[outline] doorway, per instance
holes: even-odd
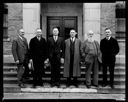
[[[69,35],[71,29],[75,29],[77,33],[77,16],[47,16],[47,38],[51,36],[52,36],[52,31],[54,27],[57,27],[59,30],[59,36],[64,37],[65,40],[69,38],[70,37],[70,33]]]

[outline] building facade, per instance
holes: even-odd
[[[100,44],[100,40],[105,37],[104,30],[106,27],[110,27],[112,31],[112,36],[116,38],[118,41],[120,47],[120,51],[119,55],[125,55],[125,7],[125,3],[126,2],[122,1],[121,2],[109,3],[4,3],[6,11],[4,14],[4,36],[3,40],[4,44],[3,49],[4,54],[11,54],[11,47],[13,39],[16,37],[19,29],[22,28],[25,30],[25,36],[27,39],[29,44],[30,39],[35,36],[35,32],[36,28],[41,28],[43,32],[43,36],[46,40],[52,33],[52,28],[54,27],[58,27],[60,32],[60,36],[64,37],[66,40],[69,36],[69,32],[72,28],[76,30],[78,34],[77,37],[83,41],[87,38],[87,32],[92,29],[95,34],[95,40],[97,40]]]

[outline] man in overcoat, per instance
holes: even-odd
[[[24,84],[24,80],[27,75],[28,77],[29,72],[28,65],[28,59],[27,61],[28,57],[27,59],[28,55],[28,45],[27,40],[24,36],[25,33],[23,29],[21,29],[20,28],[19,33],[16,39],[13,40],[12,45],[12,52],[13,56],[18,68],[17,71],[18,85],[21,87],[25,87]]]
[[[64,41],[64,39],[58,35],[59,33],[59,31],[57,27],[54,27],[53,30],[53,36],[48,38],[47,45],[48,43],[48,57],[47,61],[49,61],[51,65],[51,85],[52,87],[56,86],[59,87],[60,83],[60,68],[61,62],[62,64],[64,59],[63,58]]]
[[[112,34],[111,30],[109,29],[111,28],[106,28],[105,31],[106,36],[105,38],[101,40],[100,44],[100,48],[102,53],[103,70],[103,87],[104,87],[109,84],[111,88],[114,88],[114,72],[115,62],[116,58],[115,57],[119,52],[119,46],[117,40],[111,36]],[[107,78],[107,67],[109,68],[110,76],[110,80],[108,83]]]
[[[81,53],[80,48],[81,50],[81,43],[80,39],[76,38],[76,34],[77,34],[75,30],[73,29],[71,29],[70,32],[70,38],[66,40],[65,41],[65,49],[64,64],[64,77],[68,78],[67,79],[67,86],[70,86],[72,82],[71,83],[71,78],[73,78],[73,83],[77,88],[78,86],[77,78],[81,76],[80,61]]]
[[[45,74],[44,69],[44,63],[47,57],[47,45],[46,41],[42,36],[42,30],[39,28],[37,28],[36,31],[36,36],[30,40],[29,47],[29,54],[30,62],[33,61],[33,65],[34,69],[33,74],[33,86],[34,88],[39,85],[39,86],[43,86],[43,82],[44,82],[42,79],[42,78],[44,75]]]
[[[86,68],[85,71],[86,69],[86,76],[85,74],[86,78],[86,84],[87,88],[90,88],[91,86],[92,85],[96,87],[98,87],[98,79],[99,69],[99,65],[102,63],[101,58],[101,54],[100,47],[99,43],[95,40],[93,38],[94,34],[93,31],[89,31],[88,33],[88,37],[87,40],[84,41],[82,49],[83,49],[82,52],[83,57],[84,55]],[[93,80],[91,84],[91,72],[93,72],[93,76],[92,80]]]

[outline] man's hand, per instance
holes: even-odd
[[[63,65],[64,61],[64,58],[61,58],[61,62]]]
[[[29,61],[31,64],[32,60],[32,59],[30,59]]]
[[[19,64],[19,60],[18,61],[17,59],[16,64]]]
[[[49,59],[46,59],[44,62],[45,64],[49,62]]]

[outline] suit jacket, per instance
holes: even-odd
[[[85,60],[85,62],[91,62],[93,60],[94,56],[95,55],[91,54],[88,40],[85,40],[83,44],[82,51],[82,56],[84,56]],[[102,62],[101,58],[102,56],[100,49],[100,46],[98,42],[94,40],[94,42],[96,47],[98,60],[101,64]]]
[[[28,44],[26,38],[23,38],[23,40],[18,36],[14,41],[13,39],[12,48],[12,53],[15,61],[19,60],[20,63],[23,63],[25,59],[28,52]]]
[[[61,60],[59,59],[65,55],[63,53],[64,49],[64,39],[62,37],[58,37],[58,41],[57,39],[56,44],[55,42],[53,38],[54,37],[49,37],[47,42],[48,46],[48,57],[51,61],[55,54],[58,60]]]
[[[107,38],[102,39],[100,43],[100,47],[102,54],[102,61],[106,63],[106,62],[115,63],[115,57],[119,52],[119,46],[117,40],[112,37],[111,36],[110,40],[105,39]]]
[[[75,77],[79,77],[81,75],[80,70],[80,59],[81,55],[80,57],[81,53],[81,50],[80,52],[81,47],[81,43],[80,39],[77,39],[76,37],[75,41],[74,50],[74,55],[73,70],[73,76]],[[65,53],[64,68],[64,77],[69,77],[70,63],[70,38],[66,40],[65,41]]]
[[[47,57],[47,45],[46,41],[42,36],[39,42],[36,36],[30,40],[29,47],[30,48],[29,51],[29,58],[35,60],[33,61],[38,61],[39,60],[44,61]],[[42,61],[42,63],[43,63],[43,62]]]

